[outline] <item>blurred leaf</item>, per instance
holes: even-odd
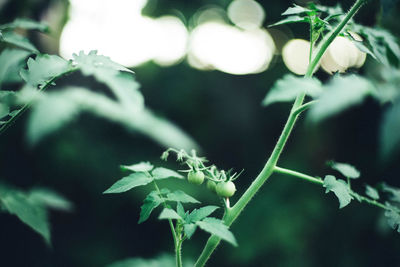
[[[393,210],[388,210],[384,213],[389,225],[395,230],[400,233],[400,214]]]
[[[321,94],[322,92],[321,84],[319,80],[312,78],[308,78],[298,77],[291,74],[286,74],[282,79],[278,80],[270,90],[262,102],[263,106],[266,106],[273,103],[278,102],[285,102],[294,100],[298,94],[305,91],[307,95],[309,95],[314,98]]]
[[[167,194],[166,200],[171,201],[179,202],[184,203],[200,203],[199,201],[182,191],[178,190]]]
[[[328,163],[331,168],[338,171],[344,176],[348,178],[356,179],[360,177],[360,173],[355,167],[351,165],[346,163],[342,163],[331,161]]]
[[[378,191],[374,188],[368,185],[366,185],[366,189],[365,194],[369,197],[375,200],[378,200],[379,199],[379,195]]]
[[[154,167],[153,165],[148,162],[141,162],[136,164],[130,165],[121,165],[121,168],[124,170],[128,170],[136,172],[147,172],[151,171]]]
[[[15,215],[23,222],[29,226],[43,237],[47,243],[50,243],[50,232],[48,220],[47,215],[45,208],[41,205],[37,203],[33,202],[28,199],[26,195],[21,192],[12,190],[2,190],[0,197],[1,202],[3,207],[10,213]]]
[[[154,180],[150,177],[149,177],[143,173],[139,172],[140,173],[133,173],[128,176],[121,179],[112,185],[110,188],[103,192],[103,194],[112,193],[120,193],[125,192],[135,187],[146,185]]]
[[[18,18],[13,21],[13,22],[2,25],[0,25],[0,30],[8,29],[12,29],[19,28],[29,30],[38,30],[42,32],[48,32],[49,28],[47,24],[31,20],[32,19],[22,18]]]
[[[50,55],[44,54],[42,55],[37,55],[36,59],[29,58],[27,63],[28,69],[23,69],[20,73],[22,77],[26,82],[34,87],[46,85],[44,84],[48,83],[52,79],[61,75],[71,70],[72,68],[71,64],[67,61],[60,57],[55,55]]]
[[[205,218],[211,214],[217,209],[220,207],[214,206],[206,206],[198,209],[194,209],[188,216],[188,222],[193,223],[194,223],[201,220]]]
[[[164,179],[172,177],[173,178],[178,178],[182,179],[183,177],[182,175],[172,170],[166,168],[160,167],[156,167],[152,172],[152,174],[153,178],[157,180]]]
[[[183,205],[179,202],[177,202],[177,208],[176,210],[179,216],[181,216],[183,219],[186,215]]]
[[[80,108],[79,104],[73,101],[69,101],[69,99],[60,97],[63,94],[57,93],[48,94],[44,97],[35,103],[32,109],[28,123],[27,136],[30,144],[35,144],[47,135],[59,129],[66,123],[70,121],[76,117],[80,113]]]
[[[2,35],[0,35],[0,40],[1,42],[5,42],[16,46],[27,50],[32,52],[37,53],[39,52],[33,44],[31,44],[29,40],[25,37],[16,33],[11,31],[6,31],[8,32],[2,32]]]
[[[394,187],[389,185],[385,183],[383,183],[382,186],[382,191],[390,193],[390,197],[389,200],[395,202],[400,203],[400,188]]]
[[[154,259],[132,258],[127,259],[116,262],[109,265],[106,266],[108,267],[174,267],[176,266],[175,257],[172,255],[164,254]],[[183,266],[193,266],[194,264],[193,262],[183,260]]]
[[[168,208],[164,208],[160,215],[159,214],[159,219],[173,219],[182,220],[181,216],[178,215],[177,212],[172,209]]]
[[[228,226],[225,225],[223,221],[215,218],[211,218],[209,217],[207,218],[206,218],[202,221],[197,221],[196,224],[203,230],[210,233],[211,234],[215,235],[228,242],[235,246],[237,246],[237,244],[236,240],[234,236],[229,230]]]
[[[9,49],[7,48],[2,51],[0,55],[0,85],[8,81],[8,77],[12,75],[12,73],[11,73],[15,68],[21,64],[23,60],[29,56],[30,52],[24,51],[26,50],[13,49]]]
[[[346,182],[342,180],[336,180],[336,178],[335,177],[331,175],[327,175],[324,180],[324,184],[323,185],[326,189],[325,193],[327,193],[331,191],[335,194],[338,199],[340,204],[339,208],[342,208],[346,206],[350,203],[353,198],[350,194],[350,190]]]
[[[73,204],[68,200],[55,191],[45,188],[35,188],[30,191],[28,196],[29,200],[30,201],[46,207],[55,209],[69,211],[73,209]]]
[[[158,192],[157,191],[153,191],[149,193],[145,199],[141,208],[140,216],[138,224],[139,222],[139,224],[147,220],[154,209],[158,207],[162,202],[162,200],[158,194]]]
[[[384,114],[380,129],[380,154],[384,159],[388,159],[395,151],[399,149],[400,145],[400,101],[397,101],[395,104],[387,109]]]
[[[319,98],[317,103],[310,108],[309,116],[313,122],[317,122],[336,114],[352,106],[359,104],[369,95],[373,92],[374,88],[373,84],[368,80],[356,75],[349,75],[345,76],[335,76],[330,83],[324,86],[323,92]]]

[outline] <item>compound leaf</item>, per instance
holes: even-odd
[[[378,200],[379,199],[379,195],[378,191],[374,188],[368,185],[366,185],[366,189],[365,194],[369,197],[375,200]]]
[[[195,209],[189,214],[188,219],[189,222],[194,223],[201,220],[205,218],[211,214],[217,209],[220,207],[214,206],[206,206],[198,209]]]
[[[0,66],[2,66],[0,69],[0,85],[5,82],[10,81],[9,77],[15,77],[13,76],[19,75],[19,71],[17,72],[18,67],[22,65],[21,64],[25,58],[27,58],[30,54],[30,52],[24,50],[16,49],[9,49],[7,48],[2,51],[0,55]]]
[[[331,175],[327,175],[324,180],[324,184],[323,185],[326,189],[325,193],[327,193],[331,191],[335,194],[338,199],[340,204],[339,208],[342,208],[346,206],[350,203],[353,198],[350,194],[350,190],[347,185],[345,181],[341,180],[336,180],[336,178],[335,177]]]
[[[8,29],[12,29],[19,28],[29,30],[38,30],[42,32],[48,32],[49,28],[47,24],[45,23],[34,21],[30,19],[24,18],[18,18],[13,21],[13,22],[5,24],[0,26],[0,30]]]
[[[21,35],[11,31],[6,31],[8,32],[3,32],[1,36],[0,35],[0,40],[1,42],[5,42],[16,46],[21,48],[25,49],[34,53],[38,53],[39,52],[36,47],[32,44],[30,42],[27,38]]]
[[[172,201],[184,203],[200,203],[199,201],[182,191],[178,190],[167,194],[166,199],[168,201]]]
[[[29,201],[33,202],[31,203],[36,203],[43,206],[54,209],[59,210],[69,211],[73,209],[73,204],[68,200],[64,197],[58,193],[52,190],[45,188],[35,188],[30,191],[28,195]]]
[[[193,223],[187,223],[189,224],[184,224],[184,232],[188,238],[189,240],[192,237],[195,232],[197,228],[197,225]]]
[[[168,208],[164,208],[160,215],[159,214],[159,219],[173,219],[182,220],[182,217],[178,215],[178,214],[175,210]]]
[[[153,178],[147,176],[146,174],[140,172],[138,173],[133,173],[128,176],[121,179],[112,185],[110,188],[103,192],[103,194],[112,193],[120,193],[125,192],[133,188],[140,186],[146,185],[154,180],[153,179]]]
[[[203,230],[219,237],[237,247],[237,243],[235,238],[233,234],[229,230],[228,226],[225,225],[223,221],[215,218],[209,217],[201,221],[197,221],[196,224]]]

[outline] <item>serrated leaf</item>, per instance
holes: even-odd
[[[173,178],[178,178],[182,179],[183,177],[182,175],[172,170],[162,167],[156,167],[152,172],[152,176],[157,180],[164,179],[172,177]]]
[[[353,166],[349,164],[331,161],[329,164],[332,169],[336,170],[342,174],[344,176],[348,178],[356,179],[360,177],[360,172]]]
[[[365,194],[369,197],[375,200],[378,200],[379,199],[379,195],[378,191],[374,188],[368,185],[366,185],[366,189]]]
[[[312,12],[312,10],[303,7],[295,4],[293,4],[293,7],[290,7],[280,15],[287,15],[302,14]]]
[[[140,173],[133,173],[128,176],[121,179],[112,185],[110,188],[103,192],[103,194],[114,193],[120,193],[125,192],[133,188],[140,186],[146,185],[154,180],[152,179],[154,178],[149,177],[143,173],[138,172]]]
[[[29,201],[33,202],[31,203],[36,203],[43,206],[59,210],[69,211],[73,209],[73,204],[68,200],[64,197],[58,193],[52,190],[45,188],[35,188],[30,191],[28,195]]]
[[[184,203],[200,203],[199,201],[182,191],[178,190],[167,194],[166,199],[166,200],[171,201],[179,202]]]
[[[206,206],[198,209],[195,209],[189,214],[188,219],[189,222],[194,223],[201,220],[205,218],[211,214],[217,209],[220,207],[214,206]]]
[[[37,53],[39,52],[35,46],[25,37],[21,35],[11,31],[6,31],[8,32],[2,32],[2,36],[1,34],[0,39],[1,42],[5,42],[16,46],[27,50],[32,52]]]
[[[374,91],[374,85],[368,80],[356,75],[349,75],[345,76],[335,76],[329,84],[324,87],[323,92],[319,98],[317,103],[310,108],[309,115],[310,119],[315,122],[318,122],[336,114],[352,106],[359,104],[369,95]]]
[[[308,78],[298,77],[291,74],[287,74],[281,79],[277,81],[268,93],[262,102],[263,106],[266,106],[273,103],[278,102],[285,102],[294,100],[298,94],[305,91],[307,95],[315,98],[322,93],[322,86],[320,81],[316,79],[312,78]]]
[[[23,69],[20,73],[22,78],[29,84],[35,87],[42,86],[48,82],[53,78],[61,75],[67,72],[72,69],[71,63],[67,61],[59,56],[43,54],[44,55],[39,55],[34,59],[30,57],[27,63],[28,69]]]
[[[50,231],[46,209],[41,205],[33,203],[22,193],[17,191],[9,191],[7,192],[2,192],[0,199],[3,207],[10,213],[15,215],[23,222],[29,226],[43,237],[47,243],[50,243]]]
[[[8,81],[9,81],[8,77],[13,76],[13,72],[17,71],[17,67],[21,65],[22,61],[29,56],[30,52],[24,51],[25,50],[13,49],[9,49],[7,48],[2,51],[0,55],[0,66],[2,66],[0,69],[0,85]],[[19,75],[19,70],[18,73]]]
[[[180,217],[184,218],[186,217],[185,212],[183,205],[179,202],[177,204],[177,212]]]
[[[190,224],[184,224],[184,232],[185,234],[188,238],[189,239],[192,237],[195,232],[197,228],[197,225],[192,223],[188,223]]]
[[[49,29],[48,25],[44,23],[38,22],[30,19],[24,18],[18,18],[13,21],[13,22],[5,24],[0,26],[0,30],[8,29],[12,29],[19,28],[29,30],[38,30],[42,32],[47,32]]]
[[[339,201],[339,208],[342,208],[346,206],[350,203],[353,198],[350,194],[350,190],[348,187],[346,182],[342,180],[336,180],[336,178],[335,177],[331,175],[327,175],[324,180],[324,184],[323,185],[326,189],[325,193],[332,192],[335,194]]]
[[[156,191],[152,191],[152,192],[148,194],[144,201],[142,206],[141,207],[140,217],[138,222],[139,224],[147,220],[154,209],[158,207],[162,202],[162,200],[158,194],[158,192]]]
[[[384,213],[389,225],[395,230],[400,233],[400,214],[393,210],[388,210]]]
[[[223,221],[215,218],[212,218],[208,217],[201,221],[197,221],[196,224],[203,230],[219,237],[237,247],[237,243],[235,238],[233,234],[229,231],[229,227],[225,225]]]
[[[168,208],[164,208],[160,215],[159,214],[159,219],[171,219],[182,220],[182,217],[178,215],[178,213],[172,209]]]
[[[129,170],[135,172],[147,172],[151,171],[154,167],[150,162],[141,162],[136,164],[130,165],[121,165],[121,168],[124,170]]]
[[[304,22],[309,23],[309,21],[310,21],[308,17],[303,17],[295,15],[294,16],[290,16],[279,21],[275,23],[268,26],[268,27],[272,27],[285,24],[294,23]]]
[[[380,129],[380,154],[384,159],[388,159],[394,152],[400,148],[400,134],[399,136],[400,128],[400,101],[397,101],[395,104],[387,109],[384,114]]]

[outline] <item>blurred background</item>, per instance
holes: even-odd
[[[177,124],[196,140],[202,148],[201,153],[222,169],[246,170],[237,182],[237,197],[243,192],[262,168],[274,145],[287,117],[291,104],[275,104],[263,109],[261,101],[276,80],[291,71],[297,73],[295,67],[281,58],[282,47],[291,39],[309,37],[308,25],[300,24],[268,28],[293,1],[207,0],[186,1],[180,0],[161,1],[155,0],[69,0],[0,0],[0,23],[7,23],[20,16],[47,22],[52,30],[49,35],[34,33],[30,36],[41,51],[69,58],[76,52],[95,50],[134,70],[148,107]],[[164,149],[143,135],[129,133],[121,126],[88,114],[81,117],[33,147],[27,145],[25,132],[28,113],[0,137],[0,178],[20,188],[44,186],[54,189],[72,201],[76,208],[70,213],[52,212],[50,216],[52,227],[52,248],[47,247],[41,237],[11,215],[0,213],[0,253],[2,266],[72,266],[76,267],[101,266],[129,257],[153,258],[163,253],[173,253],[173,245],[167,223],[158,221],[154,215],[145,224],[137,225],[141,204],[149,189],[139,189],[116,195],[102,195],[103,191],[123,175],[118,166],[147,160],[161,165],[159,157]],[[224,242],[209,261],[209,266],[398,266],[400,262],[400,237],[387,226],[380,210],[354,202],[341,211],[333,194],[325,195],[323,188],[284,176],[274,175],[231,228],[239,243],[238,249]],[[328,159],[353,164],[361,171],[362,177],[354,186],[362,191],[364,183],[375,185],[382,181],[400,187],[400,168],[399,153],[383,163],[378,156],[378,132],[384,107],[369,98],[365,103],[317,125],[300,120],[281,158],[281,166],[320,176],[332,173],[325,164]],[[366,25],[381,25],[400,37],[399,4],[394,3],[383,15],[379,1],[371,1],[357,16],[355,20]],[[196,260],[209,235],[198,231],[192,240],[183,244],[184,258]],[[174,185],[189,192],[203,203],[219,204],[218,198],[206,189],[178,181]],[[61,80],[51,91],[68,83],[97,87],[96,81],[74,74]],[[376,63],[369,56],[359,73],[373,71]],[[320,69],[316,74],[323,82],[331,76]],[[345,10],[349,8],[353,1],[340,1]],[[324,5],[335,5],[338,1],[319,1]],[[168,166],[178,168],[171,160]]]

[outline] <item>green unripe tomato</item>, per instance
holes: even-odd
[[[216,182],[212,181],[213,180],[208,180],[207,183],[207,187],[210,191],[215,192],[216,192],[216,186],[217,186]]]
[[[188,181],[191,183],[198,185],[202,184],[204,180],[204,173],[201,171],[192,171],[188,173]]]
[[[219,196],[228,198],[234,195],[234,194],[236,190],[235,184],[231,181],[227,181],[229,182],[221,182],[217,184],[216,188],[216,192]]]

